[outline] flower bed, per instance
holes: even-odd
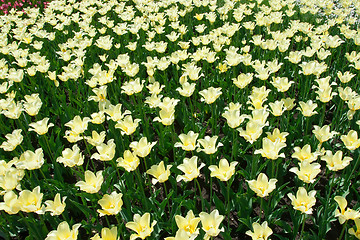
[[[7,239],[182,239],[360,239],[359,182],[359,128],[360,90],[358,74],[360,67],[360,36],[357,16],[360,6],[357,1],[324,1],[320,2],[285,0],[258,1],[206,0],[138,1],[56,0],[39,8],[25,7],[18,2],[1,7],[5,15],[0,16],[1,35],[0,50],[0,130],[0,237]],[[19,5],[24,11],[16,11]]]

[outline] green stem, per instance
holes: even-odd
[[[271,160],[272,164],[272,171],[271,175],[274,179],[276,177],[275,174],[275,161],[277,160]]]
[[[231,158],[231,162],[233,161],[236,149],[235,150],[236,146],[236,141],[235,143],[236,134],[235,130],[233,130],[232,147]]]
[[[231,186],[230,181],[229,179],[227,182],[227,200],[226,198],[227,202],[226,211],[228,220],[227,225],[228,231],[230,231],[230,225],[229,227],[230,223],[230,184]]]
[[[201,187],[196,177],[195,180],[195,181],[198,187],[200,200],[201,200],[202,211],[204,211],[205,207],[204,205],[204,201],[202,195]]]
[[[348,222],[348,220],[346,220],[345,224],[344,224],[340,235],[338,239],[339,240],[341,240],[345,232],[346,227]]]
[[[325,234],[322,229],[324,228],[322,227],[326,225],[326,221],[328,217],[328,204],[325,204],[324,209],[324,214],[322,220],[322,224],[320,225],[320,229],[319,234],[321,237],[322,240],[323,236],[321,235]],[[330,197],[335,180],[335,173],[334,171],[331,178],[330,187],[327,195],[326,202],[330,202]],[[328,180],[328,177],[327,178]]]
[[[302,227],[300,235],[300,239],[299,237],[300,240],[302,239],[302,237],[304,230],[306,220],[306,216],[308,215],[304,214],[302,222]]]
[[[169,213],[169,215],[171,211],[169,203],[170,199],[168,198],[168,194],[166,186],[166,182],[163,183],[164,187],[164,190],[167,201],[167,204]]]
[[[51,150],[49,143],[48,138],[46,134],[42,135],[44,136],[45,140],[49,153],[51,157],[51,161],[53,162],[55,168],[55,159]]]
[[[213,198],[212,197],[213,187],[212,183],[213,185],[213,180],[211,176],[210,177],[209,184],[210,192],[209,190],[210,195],[209,202],[210,202],[210,206],[211,206],[211,202]],[[213,161],[212,157],[213,159],[213,154],[211,154],[210,157],[210,166],[213,165]]]
[[[39,239],[42,239],[41,233],[39,233],[38,229],[40,229],[36,227],[36,228],[31,227],[28,221],[26,220],[30,218],[25,217],[23,213],[21,211],[19,212],[22,219],[25,223],[25,224],[27,227],[30,235],[31,235],[31,231],[32,232],[37,235],[38,240]]]
[[[146,208],[147,209],[148,209],[148,205],[146,200],[147,198],[145,194],[145,192],[142,181],[139,170],[139,169],[138,167],[135,171],[136,175],[137,176],[140,187],[143,197],[143,201]]]
[[[89,156],[89,160],[86,165],[86,170],[88,170],[88,168],[90,161],[91,161],[94,172],[96,168],[95,167],[93,160],[91,158],[91,153],[86,140],[84,134],[83,136],[83,140],[85,144],[87,152],[88,152]]]
[[[216,131],[215,133],[216,127],[216,106],[213,102],[213,104],[211,104],[212,117],[211,121],[212,119],[212,134],[215,135],[216,135]]]
[[[262,215],[263,211],[263,199],[261,196],[260,201],[260,212],[259,216],[260,214],[259,218],[260,216],[260,221],[261,221],[263,214]],[[265,218],[265,214],[264,212],[264,216]]]

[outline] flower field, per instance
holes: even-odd
[[[359,173],[360,81],[360,39],[359,24],[360,2],[355,0],[256,0],[157,0],[55,0],[38,7],[7,7],[0,19],[0,239],[90,240],[145,239],[186,240],[203,239],[360,239],[360,177]]]

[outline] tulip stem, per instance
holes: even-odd
[[[47,147],[52,161],[54,165],[55,168],[55,159],[51,150],[49,143],[48,138],[46,134],[42,135],[44,136]]]
[[[348,220],[346,220],[344,225],[343,226],[341,233],[338,239],[339,240],[341,240],[345,232],[346,227],[348,222]]]
[[[260,211],[259,216],[260,214],[259,218],[260,216],[260,222],[262,218],[263,213],[262,215],[263,209],[263,199],[264,198],[260,197]]]
[[[85,144],[86,149],[89,155],[89,159],[90,158],[88,162],[87,161],[86,170],[88,170],[89,162],[91,161],[94,171],[95,171],[96,168],[95,167],[93,160],[91,158],[91,153],[88,147],[88,145],[84,135],[83,136],[83,140]]]
[[[139,170],[139,168],[138,168],[135,170],[136,174],[136,175],[138,178],[139,183],[143,197],[143,201],[146,203],[144,204],[147,209],[148,209],[148,207],[146,199],[147,199],[146,197],[144,188],[142,182]]]
[[[302,222],[302,227],[300,235],[300,239],[299,237],[300,240],[302,239],[302,237],[304,230],[306,220],[306,216],[308,215],[304,214]]]
[[[236,132],[234,131],[233,130],[232,148],[231,157],[231,161],[233,161],[236,150],[235,152],[236,143],[235,140],[236,136]]]
[[[231,186],[230,181],[229,179],[227,182],[227,202],[226,211],[228,219],[227,226],[229,233],[230,231],[230,225],[229,227],[230,223],[230,184]]]
[[[202,211],[204,211],[204,203],[201,190],[201,187],[196,177],[195,179],[196,183],[198,187],[200,200],[201,200]]]
[[[163,183],[164,187],[164,190],[167,201],[168,211],[169,209],[169,215],[171,211],[169,203],[170,199],[168,198],[168,194],[166,186],[166,182]]]
[[[212,182],[212,178],[210,175],[210,179],[209,186],[210,184],[209,188],[210,188],[209,194],[210,192],[209,198],[210,196],[209,201],[211,207],[212,195],[212,186],[213,180]],[[212,158],[213,155],[211,153],[210,158],[210,167],[213,163]]]

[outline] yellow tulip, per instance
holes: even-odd
[[[189,236],[185,230],[183,229],[179,229],[176,233],[175,237],[167,237],[163,240],[193,240],[197,237],[195,236]]]
[[[99,153],[94,153],[91,157],[91,159],[94,159],[104,161],[109,161],[113,159],[114,158],[116,145],[114,142],[114,139],[110,139],[107,144],[103,143],[99,144],[96,148],[98,152]]]
[[[195,83],[184,82],[185,83],[181,84],[181,88],[176,88],[176,91],[178,91],[180,95],[184,96],[185,97],[190,97],[193,93],[195,89],[196,85]]]
[[[5,137],[7,140],[8,141],[4,141],[0,146],[4,151],[13,151],[16,147],[22,143],[23,139],[23,135],[21,134],[22,130],[20,129],[14,129],[12,133],[6,134]]]
[[[13,191],[9,191],[4,194],[3,201],[5,202],[0,202],[0,210],[4,210],[7,214],[17,214],[19,211],[21,207],[21,206],[18,201],[18,197]]]
[[[198,93],[202,96],[201,101],[205,101],[207,104],[211,104],[216,101],[216,100],[222,93],[220,88],[208,87],[210,88],[201,91]]]
[[[43,151],[40,147],[33,152],[29,150],[25,151],[20,157],[16,162],[15,160],[15,166],[19,169],[23,169],[32,170],[41,168],[45,161]]]
[[[314,128],[314,130],[312,131],[315,135],[315,137],[319,140],[320,144],[327,141],[333,137],[334,135],[339,134],[335,131],[331,131],[330,133],[330,126],[326,125],[320,128],[320,127],[315,125]]]
[[[272,230],[268,225],[267,221],[266,221],[261,224],[255,222],[255,223],[252,224],[253,232],[249,230],[245,233],[247,235],[251,237],[252,239],[253,240],[267,240],[269,237],[273,232]]]
[[[292,204],[295,210],[298,210],[306,214],[312,214],[312,207],[315,205],[316,201],[315,194],[316,196],[316,192],[317,191],[313,190],[308,193],[304,187],[300,187],[297,192],[296,197],[291,193],[288,194],[288,196],[292,202]]]
[[[196,237],[199,233],[198,223],[200,222],[200,218],[199,217],[195,217],[192,210],[190,210],[189,212],[188,210],[186,217],[183,217],[179,215],[176,215],[175,218],[176,223],[179,229],[180,230],[184,230],[187,234],[187,236],[196,238]]]
[[[313,110],[315,110],[315,109],[318,105],[311,100],[308,100],[306,103],[302,101],[299,102],[300,107],[297,108],[297,110],[300,110],[303,116],[308,117],[312,116],[313,115],[317,114],[317,112]]]
[[[40,192],[40,186],[36,186],[32,191],[26,190],[21,191],[19,194],[18,203],[20,207],[20,210],[24,212],[34,212],[38,214],[43,214],[45,210],[45,206],[41,205],[42,201],[43,193]]]
[[[153,120],[154,122],[157,121],[162,123],[163,125],[168,126],[172,124],[174,122],[175,118],[175,109],[169,109],[171,110],[165,109],[161,109],[159,113],[160,117],[155,117]]]
[[[360,139],[358,139],[358,135],[356,131],[352,130],[350,130],[347,135],[342,135],[340,138],[343,142],[347,149],[352,150],[353,150],[357,149],[360,145]]]
[[[241,137],[245,138],[245,140],[251,143],[251,144],[255,142],[260,136],[262,134],[264,125],[252,120],[251,120],[246,124],[246,128],[244,131],[243,128],[239,128],[236,130],[238,130]]]
[[[98,146],[104,142],[106,136],[106,132],[104,131],[103,130],[100,134],[95,131],[92,131],[92,135],[90,138],[89,136],[85,136],[85,138],[89,144],[93,145],[94,146]]]
[[[219,166],[213,165],[209,166],[209,170],[211,171],[211,177],[216,177],[221,181],[227,181],[232,177],[235,172],[235,166],[239,163],[237,162],[231,162],[229,165],[229,162],[225,159],[221,159],[219,163]]]
[[[33,128],[28,129],[30,130],[28,131],[34,131],[39,135],[43,135],[47,133],[49,128],[54,126],[54,124],[52,123],[48,124],[49,118],[43,118],[45,119],[32,123],[30,123],[29,126]]]
[[[131,80],[124,83],[123,84],[121,87],[122,90],[121,93],[124,93],[128,95],[133,95],[133,94],[141,92],[143,88],[145,81],[145,80],[140,81],[140,78],[136,78],[135,80]],[[134,63],[135,64],[129,64],[124,68],[123,69],[127,75],[136,75],[138,71],[138,64]]]
[[[54,201],[50,200],[45,201],[46,206],[45,211],[49,211],[51,215],[51,216],[60,215],[64,210],[66,206],[65,201],[67,197],[66,196],[61,199],[60,195],[58,192],[55,196]]]
[[[66,149],[62,151],[62,156],[57,158],[56,161],[60,163],[62,163],[67,167],[73,167],[76,165],[80,166],[82,165],[84,161],[84,157],[83,156],[80,152],[80,148],[76,145],[75,145],[71,148],[73,149],[66,148]]]
[[[70,228],[67,222],[65,221],[63,222],[62,222],[58,225],[57,230],[52,230],[54,231],[49,232],[45,240],[76,240],[78,235],[78,229],[79,229],[81,225],[80,223],[78,224],[73,225],[72,229],[70,231]]]
[[[207,154],[214,154],[217,150],[218,146],[219,147],[224,145],[222,143],[218,143],[216,146],[216,142],[218,138],[218,136],[208,137],[210,136],[205,136],[205,138],[203,139],[199,139],[198,141],[201,145],[204,148],[198,148],[197,151],[198,152],[202,151],[206,153]]]
[[[184,158],[183,163],[184,164],[180,164],[177,168],[183,172],[184,172],[184,175],[180,175],[176,177],[177,182],[181,181],[182,180],[186,182],[192,181],[194,179],[198,177],[200,173],[200,169],[204,167],[206,165],[203,163],[201,163],[199,167],[197,167],[197,163],[198,157],[196,156],[191,157],[193,158]]]
[[[247,180],[248,183],[251,190],[253,190],[257,195],[258,196],[263,198],[264,197],[268,196],[276,187],[276,182],[279,180],[275,179],[270,179],[270,181],[269,181],[267,176],[263,173],[260,173],[257,178],[257,180]]]
[[[74,119],[65,124],[65,126],[70,127],[72,132],[77,135],[83,133],[88,128],[88,124],[91,120],[90,118],[86,117],[83,119],[82,120],[80,116],[75,116]]]
[[[266,132],[267,135],[267,139],[268,138],[273,142],[277,141],[277,140],[284,143],[286,142],[286,136],[290,135],[289,134],[288,132],[279,132],[281,131],[277,128],[275,128],[272,133],[270,132]]]
[[[280,101],[277,101],[269,103],[269,105],[271,109],[270,113],[271,112],[274,116],[280,116],[285,112],[286,108],[284,106],[284,102]]]
[[[121,130],[121,134],[124,135],[124,134],[129,135],[133,134],[138,126],[140,121],[142,120],[138,119],[133,120],[132,116],[130,115],[126,115],[123,120],[118,121],[116,125],[115,124],[115,128],[120,128]]]
[[[199,147],[199,144],[196,143],[197,139],[199,135],[198,133],[194,133],[193,131],[190,131],[186,134],[180,134],[179,137],[181,141],[182,142],[176,142],[174,145],[174,147],[180,147],[184,150],[187,151],[191,151],[195,150],[196,147]]]
[[[129,145],[132,150],[137,156],[145,158],[143,157],[145,157],[149,154],[152,148],[157,142],[148,143],[147,139],[146,137],[142,137],[139,141],[140,142],[131,142],[130,145]]]
[[[285,154],[283,153],[279,154],[279,152],[282,148],[286,147],[286,143],[278,141],[273,142],[268,138],[263,138],[262,142],[263,148],[261,149],[255,150],[254,154],[261,154],[263,158],[264,157],[268,159],[276,160],[277,158],[282,157],[280,158],[285,158]]]
[[[321,160],[326,161],[328,169],[332,171],[336,171],[344,169],[347,165],[348,166],[353,159],[351,157],[347,157],[347,156],[343,158],[343,153],[341,150],[337,151],[333,156],[333,154],[330,150],[326,151],[326,155],[322,156],[321,159]]]
[[[202,226],[202,228],[205,232],[204,240],[207,240],[211,238],[209,237],[214,237],[218,235],[219,233],[224,231],[224,228],[219,228],[222,221],[223,221],[224,218],[225,217],[219,214],[218,210],[214,209],[210,214],[203,212],[202,211],[199,215],[201,220]]]
[[[137,157],[135,153],[133,153],[129,150],[125,150],[123,155],[124,156],[119,158],[115,161],[119,164],[117,164],[118,167],[122,167],[128,172],[136,170],[140,162],[138,157]]]
[[[335,211],[335,217],[338,217],[340,224],[342,224],[346,221],[350,219],[354,220],[358,218],[360,218],[360,212],[349,208],[345,208],[347,207],[347,201],[344,197],[340,196],[335,196],[334,199],[337,203],[340,209],[340,212],[339,209],[337,209]]]
[[[109,105],[104,111],[105,113],[109,115],[108,120],[110,119],[115,122],[117,122],[124,118],[125,115],[131,114],[132,113],[128,110],[126,110],[123,112],[121,111],[122,105],[122,104],[120,103],[116,105]]]
[[[354,220],[355,222],[356,227],[356,231],[355,232],[354,228],[350,228],[348,232],[349,232],[349,234],[353,235],[358,239],[360,239],[360,218],[358,218]]]
[[[311,150],[311,146],[308,144],[302,147],[304,148],[296,147],[294,149],[295,152],[294,152],[291,157],[294,158],[298,159],[300,161],[306,161],[311,163],[312,162],[316,160],[319,155],[319,153],[317,152],[312,153]]]
[[[100,206],[101,204],[102,209],[98,209],[97,212],[99,212],[100,216],[100,217],[106,215],[114,215],[118,214],[121,210],[123,204],[122,197],[123,194],[121,193],[116,193],[115,191],[110,194],[105,194],[98,202]]]
[[[157,222],[155,219],[152,223],[150,227],[150,213],[145,213],[144,215],[140,216],[139,214],[135,214],[133,218],[134,221],[132,222],[128,222],[126,225],[126,227],[136,232],[136,235],[135,233],[130,236],[130,240],[133,240],[137,238],[145,239],[146,237],[150,236],[153,231],[153,227]]]
[[[301,180],[306,183],[312,183],[314,182],[316,177],[321,171],[321,165],[317,163],[310,163],[306,161],[303,161],[299,163],[300,169],[299,169],[296,167],[291,168],[289,171],[295,173],[298,177]]]
[[[25,95],[24,97],[26,101],[23,101],[23,106],[26,112],[27,113],[31,116],[33,116],[37,115],[42,105],[42,102],[40,98],[38,93],[34,93],[36,94],[29,95]]]
[[[153,176],[152,183],[155,185],[157,182],[162,183],[168,180],[168,178],[170,174],[170,168],[173,166],[168,164],[165,170],[164,162],[162,160],[158,165],[154,165],[148,170],[145,172]]]
[[[100,189],[104,179],[103,178],[102,171],[98,171],[96,174],[96,177],[94,173],[88,170],[85,173],[85,181],[79,181],[74,185],[81,188],[79,189],[88,193],[97,193]]]
[[[91,238],[89,239],[92,240],[117,240],[121,239],[117,237],[117,227],[115,226],[110,229],[108,228],[102,228],[101,233],[101,238],[98,233]]]
[[[286,77],[273,77],[273,80],[271,82],[272,85],[277,88],[278,92],[286,92],[294,82],[295,81],[288,81],[288,78]]]

